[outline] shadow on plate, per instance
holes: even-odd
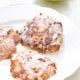
[[[79,79],[80,77],[80,66],[79,69],[72,75],[65,79],[66,80],[74,80],[72,79],[76,80],[76,78]]]

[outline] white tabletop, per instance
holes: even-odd
[[[69,17],[74,23],[75,25],[76,23],[76,27],[80,27],[80,0],[63,0],[60,2],[53,2],[55,1],[51,2],[48,0],[0,0],[0,7],[5,6],[10,4],[21,3],[33,4],[37,4],[37,5],[49,7],[56,10],[60,13],[64,15]],[[80,67],[73,75],[66,79],[64,80],[80,80]]]

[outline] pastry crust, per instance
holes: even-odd
[[[20,40],[20,35],[18,31],[17,30],[13,30],[15,29],[9,26],[5,26],[3,25],[1,26],[0,27],[0,36],[7,36],[13,39],[15,43],[18,43]]]
[[[17,30],[16,32],[12,27],[3,26],[0,26],[0,60],[6,59],[10,59],[12,56],[16,51],[16,42],[17,44],[20,40],[20,36]]]
[[[28,22],[21,32],[21,42],[24,46],[28,46],[27,45],[31,47],[32,49],[36,49],[37,51],[44,52],[50,52],[48,51],[52,52],[57,51],[60,49],[60,46],[63,40],[62,33],[63,32],[62,27],[62,23],[54,19],[53,18],[42,13],[40,13],[40,14],[36,16],[29,22]]]
[[[40,54],[35,53],[37,52],[32,51],[28,51],[26,52],[22,52],[15,54],[14,55],[12,59],[11,60],[11,66],[9,67],[11,67],[10,71],[11,71],[13,77],[18,78],[22,80],[47,80],[48,78],[56,73],[56,66],[54,61],[52,61],[49,59]]]
[[[16,50],[15,44],[12,38],[10,38],[6,36],[2,36],[2,38],[0,35],[0,60],[7,59],[11,58],[14,52],[15,54]]]

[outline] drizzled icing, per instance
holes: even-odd
[[[2,59],[6,59],[12,57],[9,55],[11,55],[16,52],[16,49],[15,44],[13,40],[14,39],[12,39],[8,37],[0,37],[0,61]]]
[[[20,39],[20,35],[18,30],[16,30],[11,26],[4,25],[0,25],[0,38],[2,36],[6,36],[12,38],[16,44],[17,43],[18,43]]]
[[[23,45],[28,45],[33,48],[36,47],[34,48],[39,49],[43,52],[49,51],[50,46],[58,45],[62,44],[61,43],[58,38],[59,36],[62,37],[62,26],[61,22],[59,22],[51,17],[48,16],[42,13],[40,13],[40,14],[36,16],[29,22],[27,24],[22,31],[21,37]]]
[[[37,54],[37,52],[33,51],[26,51],[28,52],[24,52],[20,53],[22,52],[15,54],[14,55],[12,59],[12,61],[16,60],[20,61],[18,62],[22,64],[22,68],[24,69],[24,73],[22,74],[19,75],[24,77],[22,77],[22,80],[25,78],[25,79],[28,78],[28,80],[32,79],[30,80],[36,80],[35,78],[36,76],[37,80],[43,80],[42,79],[42,77],[41,76],[46,73],[47,78],[48,77],[54,74],[55,74],[56,70],[56,67],[54,61],[52,61],[46,57],[43,56],[45,55]],[[15,65],[15,69],[12,71],[15,72],[15,73],[19,71],[18,67],[17,69]]]
[[[0,25],[0,60],[4,59],[11,58],[12,54],[16,52],[16,45],[15,44],[19,42],[20,39],[19,34],[18,32],[13,29],[15,28],[5,25]]]
[[[11,30],[12,30],[12,28],[8,26],[0,26],[0,36],[6,36],[8,31]]]

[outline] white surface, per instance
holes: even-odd
[[[79,37],[80,31],[79,33],[79,28],[75,26],[74,25],[71,21],[64,16],[61,15],[55,11],[51,9],[47,8],[42,8],[37,6],[32,6],[21,5],[16,6],[11,6],[0,8],[0,23],[3,23],[7,25],[20,26],[25,25],[25,20],[28,19],[32,18],[34,15],[40,12],[44,12],[44,13],[49,15],[53,17],[54,18],[58,19],[58,20],[62,21],[63,25],[64,37],[64,43],[60,52],[55,54],[56,55],[50,54],[52,55],[45,55],[48,56],[53,59],[53,56],[55,61],[56,61],[57,65],[58,68],[57,73],[55,76],[50,79],[51,80],[60,80],[60,78],[63,79],[61,78],[65,78],[69,76],[76,71],[76,70],[79,66],[80,65],[78,61],[79,61],[79,55],[80,57],[79,52],[80,52],[79,49],[79,45],[78,45],[80,42]],[[9,65],[5,64],[5,66],[3,64],[2,67],[0,64],[0,68],[2,71],[3,67],[4,66],[5,71],[4,72],[0,71],[0,73],[2,76],[0,76],[0,80],[12,80],[12,78],[9,73],[8,75],[6,71],[8,71],[10,74],[9,69]],[[17,22],[14,21],[17,20]],[[5,76],[6,74],[6,77],[3,76]]]

